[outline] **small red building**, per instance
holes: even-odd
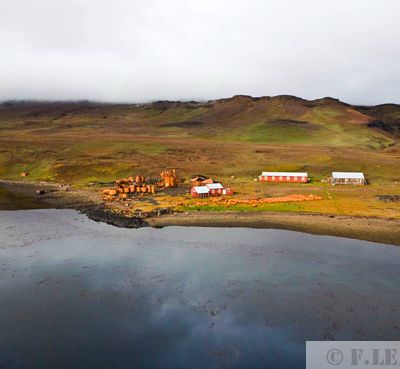
[[[233,191],[232,188],[225,187],[220,183],[211,183],[204,186],[195,186],[191,188],[191,196],[194,197],[199,197],[220,196],[226,196],[233,195]]]
[[[191,179],[191,187],[198,186],[204,186],[207,184],[213,183],[213,179],[211,178],[207,178],[203,176],[196,176],[192,178]]]
[[[309,179],[308,176],[307,172],[262,172],[262,173],[259,177],[260,182],[261,181],[270,182],[279,182],[300,183],[307,183]]]
[[[214,183],[210,184],[207,184],[206,186],[210,191],[210,195],[213,196],[226,196],[233,195],[233,190],[230,188],[225,187],[220,183]]]
[[[195,186],[191,188],[191,196],[196,198],[209,197],[210,195],[210,189],[206,186]]]

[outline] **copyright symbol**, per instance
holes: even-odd
[[[343,355],[341,351],[337,349],[333,349],[329,350],[326,357],[329,364],[336,366],[340,364],[343,360]]]

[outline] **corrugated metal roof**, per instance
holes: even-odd
[[[196,192],[200,194],[206,194],[210,192],[210,189],[206,186],[197,186],[193,187]]]
[[[308,177],[308,176],[307,172],[262,172],[262,176],[282,176],[282,177],[287,176],[304,177]]]
[[[206,187],[208,187],[210,189],[223,189],[223,187],[221,183],[210,183],[212,184],[207,184]]]
[[[332,172],[332,177],[338,179],[365,179],[364,174],[361,172]]]

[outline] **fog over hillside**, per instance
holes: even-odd
[[[0,41],[2,48],[0,63],[0,99],[90,100],[116,102],[144,102],[158,100],[205,100],[242,94],[255,96],[289,94],[311,99],[333,96],[352,104],[400,103],[399,85],[400,81],[400,24],[398,20],[400,2],[396,0],[281,0],[204,0],[200,1],[170,0],[95,0],[0,0]]]

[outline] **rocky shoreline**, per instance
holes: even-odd
[[[0,188],[4,188],[11,193],[27,197],[36,198],[43,208],[68,208],[78,210],[90,219],[97,222],[102,222],[119,227],[128,228],[180,226],[216,227],[270,228],[291,230],[314,234],[343,237],[396,245],[400,245],[400,219],[351,216],[327,214],[270,212],[265,211],[249,212],[227,211],[221,212],[201,211],[180,213],[167,209],[160,209],[149,212],[137,212],[129,215],[123,211],[113,211],[104,205],[98,195],[98,188],[92,191],[85,189],[71,189],[67,191],[53,183],[18,181],[10,181],[0,180]],[[44,194],[36,195],[38,188],[45,189]],[[0,207],[0,211],[9,209]]]
[[[144,219],[135,216],[133,217],[115,213],[108,210],[107,208],[96,207],[92,208],[81,209],[80,212],[86,215],[90,219],[97,222],[103,222],[115,226],[122,228],[138,228],[150,226]]]
[[[62,185],[49,182],[20,181],[0,180],[0,188],[5,189],[14,199],[17,195],[22,201],[18,204],[20,208],[13,206],[0,208],[0,210],[18,210],[31,209],[32,203],[30,201],[27,208],[23,208],[23,200],[34,199],[34,208],[52,208],[63,209],[67,208],[74,209],[84,214],[90,219],[97,222],[103,222],[114,226],[126,228],[139,228],[149,226],[147,219],[154,217],[159,217],[166,214],[171,214],[173,210],[164,208],[151,211],[139,211],[132,214],[127,214],[122,211],[114,211],[105,206],[98,195],[98,190],[91,191],[86,189],[79,189],[69,186]]]

